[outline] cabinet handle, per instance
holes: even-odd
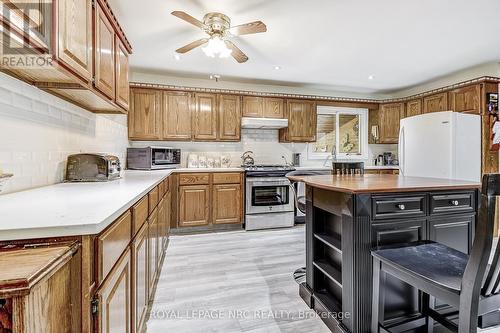
[[[405,210],[405,205],[403,204],[398,204],[397,207],[401,210]]]
[[[452,204],[450,205],[456,206],[460,205],[459,204],[458,200],[453,200],[449,202]]]

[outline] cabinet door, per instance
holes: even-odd
[[[133,286],[132,290],[133,306],[132,310],[133,312],[133,320],[135,327],[135,332],[141,332],[145,322],[145,317],[149,300],[148,295],[148,256],[147,258],[148,250],[148,224],[144,223],[138,232],[132,244],[132,262]]]
[[[286,131],[286,139],[291,142],[314,142],[316,139],[316,122],[317,120],[316,105],[313,101],[293,100],[287,100],[288,129]]]
[[[449,95],[450,97],[450,108],[448,109],[458,112],[464,112],[469,113],[480,114],[481,110],[481,87],[478,83],[477,85],[468,86],[451,91]]]
[[[239,141],[241,136],[241,111],[240,96],[234,95],[219,95],[218,98],[219,118],[218,119],[219,128],[218,133],[218,139],[226,141]]]
[[[162,108],[163,120],[163,139],[170,140],[183,140],[190,141],[192,136],[191,99],[189,93],[183,92],[163,92]]]
[[[93,60],[92,53],[92,0],[67,0],[65,1],[57,1],[58,18],[57,19],[57,56],[59,60],[65,64],[77,74],[87,81],[91,81]]]
[[[127,110],[129,109],[130,98],[129,77],[129,56],[128,52],[118,36],[116,36],[115,41],[115,48],[116,52],[115,56],[116,72],[116,103],[118,104]]]
[[[448,110],[448,94],[446,93],[439,93],[441,94],[437,94],[425,97],[423,100],[423,113],[446,111]]]
[[[114,29],[100,5],[97,1],[95,8],[95,74],[95,87],[108,97],[108,98],[113,99],[115,98],[115,36]]]
[[[99,300],[98,323],[98,332],[103,333],[131,333],[131,327],[131,276],[130,249],[127,249],[118,262],[103,285],[99,289],[96,294]]]
[[[422,114],[422,99],[418,99],[414,100],[407,102],[406,107],[406,117],[409,117]]]
[[[243,96],[243,116],[246,117],[254,117],[258,118],[263,117],[263,99],[260,97],[247,96]]]
[[[264,103],[263,114],[265,118],[277,118],[279,119],[284,118],[284,103],[283,99],[279,98],[264,98]]]
[[[193,139],[203,141],[217,140],[217,104],[216,95],[212,94],[199,93],[194,95],[195,105],[195,109],[193,117]]]
[[[129,126],[129,139],[146,140],[157,140],[161,139],[160,125],[161,117],[160,103],[161,97],[160,93],[154,90],[144,89],[133,89],[131,96],[131,107],[128,114]]]
[[[472,244],[474,231],[475,217],[468,215],[463,216],[441,217],[429,221],[429,239],[446,245],[464,253],[469,254]]]
[[[163,253],[163,239],[165,231],[166,218],[165,211],[165,197],[161,199],[158,205],[158,218],[157,237],[158,247],[157,262],[158,268],[159,270],[161,259],[162,261]]]
[[[164,229],[163,240],[161,245],[164,252],[165,251],[166,251],[169,236],[171,219],[171,194],[172,193],[168,192],[165,197],[165,204],[164,202],[165,208],[165,216],[166,216]]]
[[[188,185],[188,186],[179,186],[179,226],[183,227],[190,226],[199,226],[208,225],[210,221],[209,209],[210,187],[209,185]]]
[[[426,222],[424,218],[420,220],[414,220],[382,222],[376,224],[372,224],[372,246],[378,246],[398,244],[422,240],[426,239]],[[418,290],[394,277],[386,274],[384,285],[386,290],[385,309],[385,320],[407,314],[408,315],[417,313],[419,305],[419,295]]]
[[[400,120],[404,113],[404,103],[393,103],[391,104],[387,104],[381,105],[379,113],[380,119],[380,143],[398,143],[399,135]]]
[[[155,210],[150,216],[148,223],[149,227],[148,230],[148,264],[149,262],[148,273],[149,280],[148,289],[149,299],[151,300],[153,298],[154,286],[155,279],[156,279],[158,263],[157,264],[158,250],[158,210]]]
[[[213,224],[236,223],[241,223],[242,211],[241,204],[242,206],[241,195],[241,184],[228,184],[224,185],[213,185]]]

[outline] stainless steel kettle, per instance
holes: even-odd
[[[254,159],[251,155],[253,154],[253,151],[245,151],[241,157],[243,161],[243,165],[246,166],[250,166],[255,164]]]

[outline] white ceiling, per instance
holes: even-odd
[[[500,61],[500,1],[494,0],[267,0],[108,0],[133,46],[134,52],[131,59],[133,69],[139,71],[152,71],[171,75],[198,76],[206,78],[208,74],[216,73],[227,79],[238,80],[254,79],[264,83],[300,85],[308,87],[336,88],[377,92],[386,92],[416,85],[459,70],[480,64]],[[206,57],[199,47],[176,60],[173,56],[175,49],[204,36],[204,32],[169,14],[175,10],[182,10],[201,20],[205,12],[218,11],[230,16],[233,26],[260,19],[269,27],[266,33],[236,37],[232,39],[250,58],[247,63],[239,64],[232,59],[214,59]],[[275,71],[273,66],[282,66],[281,70]],[[375,76],[373,80],[367,79],[371,75]]]

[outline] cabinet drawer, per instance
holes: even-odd
[[[145,222],[147,219],[149,212],[148,206],[148,202],[149,200],[147,195],[146,195],[137,203],[132,207],[132,235],[135,235]]]
[[[179,177],[179,185],[198,185],[209,184],[209,174],[207,173],[192,173],[188,174],[180,174]]]
[[[130,211],[128,211],[116,221],[110,227],[97,237],[98,268],[98,283],[102,282],[111,270],[127,247],[131,239],[131,229],[132,215]]]
[[[431,214],[462,212],[470,212],[474,211],[475,203],[475,197],[474,192],[463,192],[461,193],[455,193],[437,194],[431,195],[430,200],[430,204]]]
[[[152,213],[156,206],[157,206],[159,199],[159,189],[160,188],[156,187],[154,189],[149,192],[149,213]]]
[[[392,218],[413,217],[426,216],[426,195],[412,195],[410,196],[393,196],[389,197],[381,196],[374,196],[372,199],[372,219],[376,220]]]
[[[213,176],[213,183],[216,184],[238,184],[241,182],[240,179],[240,173],[214,173]]]

